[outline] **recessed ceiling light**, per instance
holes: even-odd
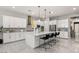
[[[31,14],[34,15],[36,13],[32,12]]]
[[[76,10],[76,8],[73,8],[73,10]]]
[[[14,8],[15,8],[15,6],[11,7]]]
[[[51,11],[51,15],[52,14],[55,12]]]

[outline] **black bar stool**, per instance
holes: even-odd
[[[56,37],[61,33],[59,32],[55,32],[54,36],[55,38],[54,42],[56,43],[57,41]]]
[[[59,32],[56,34],[59,35],[61,33]]]
[[[46,45],[50,45],[48,44],[50,43],[45,41],[49,40],[49,34],[46,34],[46,36],[39,39],[45,40],[44,41],[43,47],[44,47],[46,51],[46,48],[47,50]]]
[[[55,32],[56,33],[51,33],[50,38],[50,42],[52,48],[53,43],[56,44],[56,37],[57,33]]]
[[[55,32],[54,36],[57,37],[57,34],[59,33]]]
[[[0,44],[3,44],[3,39],[0,39]]]
[[[50,41],[52,41],[54,36],[54,33],[51,33],[49,37],[50,37]]]
[[[55,35],[53,36],[57,37],[60,33],[61,32],[55,32]]]

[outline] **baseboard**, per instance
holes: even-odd
[[[4,43],[3,41],[3,44],[7,44],[16,42],[21,41],[26,39],[21,39],[23,40],[19,40],[8,42]]]

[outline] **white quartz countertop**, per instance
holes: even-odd
[[[35,33],[35,36],[40,36],[41,35],[48,34],[55,33],[55,31],[50,31],[51,32],[45,32]],[[60,32],[58,31],[56,31],[56,32]]]

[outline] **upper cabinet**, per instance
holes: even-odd
[[[66,20],[58,20],[57,23],[57,27],[60,28],[67,28],[68,26],[68,19],[64,19]]]
[[[9,16],[3,16],[3,27],[6,28],[26,28],[26,22],[27,24],[26,20],[27,19],[15,17]]]
[[[10,18],[6,16],[3,16],[3,27],[6,28],[10,28]]]

